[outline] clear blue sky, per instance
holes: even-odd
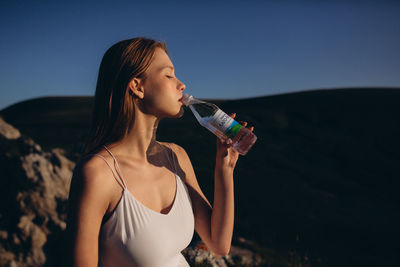
[[[0,0],[0,109],[23,100],[41,96],[68,95],[93,95],[100,61],[107,48],[119,40],[140,36],[150,37],[166,42],[178,76],[187,86],[187,91],[198,97],[209,98],[238,98],[269,95],[320,88],[360,87],[400,87],[400,1],[344,1],[340,0],[302,1],[269,0],[193,1],[83,1],[74,3],[70,1],[32,1]]]

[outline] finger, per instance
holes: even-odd
[[[217,145],[223,146],[229,148],[231,145],[232,147],[232,139],[228,138],[229,139],[217,138]]]
[[[254,126],[250,126],[252,127],[249,127],[249,130],[252,132],[254,130]]]
[[[243,121],[242,121],[239,123],[244,126],[245,128],[247,124],[247,122]]]
[[[236,113],[232,113],[229,115],[231,118],[235,118],[236,117]]]

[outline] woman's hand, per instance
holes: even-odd
[[[222,139],[217,138],[217,143],[216,164],[216,169],[227,171],[233,171],[234,168],[238,159],[239,153],[236,151],[232,149],[232,140],[230,139],[225,140],[227,141],[220,140]],[[245,127],[247,126],[247,122],[242,122],[238,122]],[[236,113],[230,114],[231,119],[236,117]],[[249,128],[250,132],[254,130],[254,127],[253,126]]]

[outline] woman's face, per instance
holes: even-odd
[[[182,91],[187,87],[175,76],[174,67],[169,57],[164,50],[160,48],[156,48],[152,63],[150,65],[145,74],[146,78],[142,84],[143,90],[144,91],[143,104],[144,112],[153,114],[160,118],[165,117],[181,117],[183,114],[183,109],[181,99],[183,95]]]

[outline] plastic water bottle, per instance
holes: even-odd
[[[212,132],[219,138],[225,141],[229,138],[232,140],[232,148],[242,155],[246,155],[258,138],[249,130],[237,122],[214,104],[199,100],[188,94],[183,94],[182,103],[190,108],[193,113],[200,124]]]

